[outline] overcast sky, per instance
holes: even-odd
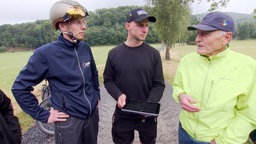
[[[49,19],[49,10],[52,4],[56,2],[58,0],[6,0],[1,2],[0,9],[0,25],[5,24],[13,24],[26,22],[47,19]],[[87,10],[91,11],[95,11],[96,9],[105,8],[115,7],[127,5],[133,5],[142,6],[146,4],[145,0],[77,0],[79,3],[86,7]],[[229,12],[233,12],[246,13],[248,14],[253,12],[254,11],[252,10],[256,8],[256,0],[230,0],[227,7],[225,8],[220,9],[220,11]],[[203,2],[199,3],[195,0],[195,2],[192,7],[193,9],[193,14],[203,13],[208,11],[209,7],[210,7],[206,0],[200,0]]]

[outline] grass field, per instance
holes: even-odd
[[[21,111],[21,110],[14,99],[11,92],[11,87],[15,79],[19,72],[26,63],[30,56],[34,52],[30,51],[24,52],[12,52],[0,53],[0,87],[12,100],[13,106],[14,104],[15,113],[19,118],[20,122],[22,126],[22,131],[25,132],[30,126],[34,124],[32,119],[27,115]],[[177,65],[181,57],[190,52],[195,51],[196,46],[176,46],[170,50],[171,60],[169,61],[163,59],[164,55],[164,51],[160,51],[162,58],[165,80],[171,84],[173,80],[176,70]],[[92,47],[92,49],[99,72],[99,78],[102,85],[103,80],[103,76],[102,76],[107,56],[109,50],[115,46],[98,46],[96,47]],[[231,49],[251,56],[256,59],[256,40],[252,40],[240,41],[233,40],[230,44]],[[156,48],[160,48],[160,44],[151,44]],[[35,89],[39,90],[40,86],[37,86]]]

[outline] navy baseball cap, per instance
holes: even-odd
[[[128,22],[128,23],[133,21],[136,22],[141,22],[145,20],[145,19],[149,19],[147,20],[151,22],[156,22],[156,18],[153,16],[149,16],[145,10],[141,8],[136,8],[138,9],[134,9],[129,12],[129,13],[126,17],[126,22]]]
[[[213,13],[208,13],[202,20],[199,24],[190,26],[187,27],[188,30],[199,30],[206,31],[221,30],[227,32],[232,32],[233,36],[235,33],[235,24],[233,19],[228,15],[222,12],[211,12]]]

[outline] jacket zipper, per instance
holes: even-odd
[[[77,51],[77,47],[75,47],[74,50],[76,55],[79,68],[80,72],[82,76],[83,84],[83,94],[89,105],[90,111],[89,115],[91,115],[92,111],[92,107],[90,102],[87,97],[85,93],[85,80],[82,70],[80,63],[80,61]]]
[[[209,58],[208,61],[209,66],[208,66],[204,81],[203,88],[202,89],[201,96],[203,96],[205,89],[206,82],[208,78],[209,71],[211,66],[211,61]],[[204,98],[202,100],[201,98],[200,107],[204,105],[205,103],[205,99],[209,99],[207,98],[202,97]],[[198,126],[195,127],[194,134],[196,134],[196,129],[197,131],[196,127]],[[198,119],[199,115],[198,117],[198,113],[196,116],[196,119]],[[197,123],[196,125],[199,125],[198,124],[198,120]],[[197,135],[195,135],[193,136],[197,137]],[[206,96],[208,97],[208,95]]]
[[[209,95],[202,96],[207,93],[203,92],[205,91],[206,82],[208,78],[209,71],[211,66],[211,61],[209,58],[209,63],[207,64],[209,64],[206,75],[204,81],[203,87],[202,90],[201,95],[203,99],[201,101],[200,106],[205,105],[206,104],[206,100],[207,100]],[[210,88],[212,86],[211,84]],[[212,85],[212,82],[211,83]]]

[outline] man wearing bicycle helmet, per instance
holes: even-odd
[[[85,143],[96,144],[97,142],[99,115],[98,117],[98,102],[100,98],[98,75],[95,62],[90,47],[86,42],[82,41],[85,38],[84,33],[86,29],[86,22],[85,18],[88,14],[87,10],[80,4],[74,1],[68,0],[62,0],[53,4],[50,10],[50,17],[53,27],[61,32],[57,40],[42,46],[36,49],[25,67],[21,71],[13,84],[12,91],[20,107],[33,118],[42,122],[55,123],[55,143],[76,143]],[[49,112],[38,106],[38,100],[32,93],[34,86],[40,83],[44,79],[48,80],[51,92],[51,104],[52,108]]]

